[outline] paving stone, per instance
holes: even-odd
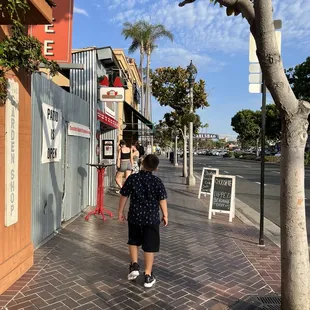
[[[142,276],[131,282],[127,281],[128,264],[127,233],[127,225],[120,225],[114,217],[104,222],[98,218],[92,217],[87,223],[82,215],[63,229],[61,233],[35,251],[35,265],[5,293],[0,298],[0,308],[9,305],[9,309],[82,309],[182,309],[216,309],[231,304],[245,295],[262,294],[280,291],[280,250],[267,239],[265,248],[258,248],[257,243],[258,230],[245,225],[237,219],[230,224],[226,215],[217,215],[208,221],[207,212],[208,198],[197,199],[198,188],[188,188],[181,177],[181,168],[176,168],[169,164],[167,160],[163,160],[158,175],[164,182],[168,191],[169,226],[161,229],[161,251],[156,255],[154,269],[157,279],[155,287],[151,289],[144,289]],[[106,206],[116,214],[119,196],[112,193],[105,196]],[[141,272],[144,267],[141,250]]]

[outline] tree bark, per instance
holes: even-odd
[[[149,114],[150,102],[149,103],[150,95],[150,51],[147,51],[147,59],[146,76],[146,92],[145,99],[146,97],[145,104],[145,117],[148,118],[149,118]]]
[[[251,29],[257,43],[257,53],[267,87],[271,94],[275,103],[280,111],[282,119],[281,177],[280,219],[281,225],[281,291],[282,301],[281,306],[282,310],[295,310],[304,309],[310,310],[309,267],[309,258],[305,212],[304,171],[304,153],[307,136],[307,120],[310,109],[309,103],[297,100],[285,75],[281,57],[277,45],[272,13],[272,0],[254,1],[254,6],[256,18],[256,29]]]
[[[280,210],[281,232],[281,282],[282,310],[289,310],[310,309],[310,302],[309,298],[310,294],[309,285],[309,259],[307,235],[305,207],[304,180],[304,151],[307,138],[307,129],[308,125],[307,118],[307,113],[300,112],[292,117],[283,118],[282,125],[281,162],[281,191]]]
[[[145,100],[144,95],[144,87],[143,70],[144,54],[144,53],[141,49],[140,52],[140,63],[139,67],[141,76],[141,109],[142,115],[144,112],[144,104]]]

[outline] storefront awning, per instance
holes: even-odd
[[[138,119],[154,132],[154,124],[146,118],[141,114],[133,107],[125,101],[125,105],[129,108]]]

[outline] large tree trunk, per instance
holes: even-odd
[[[309,285],[309,262],[305,210],[304,177],[304,155],[305,145],[307,138],[307,129],[308,125],[307,118],[307,113],[300,112],[292,117],[288,117],[282,120],[282,132],[283,134],[281,146],[281,198],[280,202],[281,238],[281,262],[282,266],[281,271],[282,290],[281,294],[282,298],[282,310],[289,310],[310,309],[309,296],[310,296]]]
[[[282,281],[281,290],[282,302],[281,309],[286,310],[310,310],[309,267],[309,258],[305,212],[304,171],[304,153],[307,136],[307,119],[310,109],[309,103],[297,100],[289,84],[284,72],[281,56],[279,52],[276,40],[272,12],[272,0],[256,0],[254,4],[256,24],[251,30],[255,38],[257,47],[257,53],[267,87],[272,95],[274,101],[281,113],[282,121],[281,182],[280,218],[281,222],[281,277]]]

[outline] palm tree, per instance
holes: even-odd
[[[155,48],[157,48],[156,41],[161,38],[165,37],[170,39],[172,42],[173,38],[173,34],[169,31],[166,29],[164,25],[160,24],[153,25],[145,22],[144,26],[146,27],[145,30],[146,35],[145,36],[145,40],[146,38],[144,49],[146,53],[147,57],[146,76],[146,92],[145,109],[144,113],[147,118],[149,112],[150,114],[152,109],[151,104],[151,94],[150,71],[151,55]]]
[[[138,48],[140,51],[140,72],[142,81],[141,94],[142,99],[141,102],[141,106],[144,116],[148,117],[148,112],[149,110],[151,93],[150,86],[150,65],[151,55],[154,50],[157,46],[155,44],[158,39],[162,37],[167,37],[171,40],[173,40],[173,36],[172,33],[165,29],[163,25],[159,24],[153,25],[145,21],[138,21],[134,23],[127,22],[123,24],[123,28],[122,33],[125,37],[125,39],[131,38],[132,42],[129,48],[129,53],[135,52]],[[146,86],[144,90],[144,81],[143,66],[145,53],[147,55],[146,78]],[[144,98],[144,93],[147,95]]]
[[[145,102],[144,99],[144,90],[143,71],[143,67],[145,52],[145,45],[147,33],[146,31],[147,23],[143,21],[139,21],[134,23],[126,22],[123,25],[122,35],[124,35],[126,39],[131,38],[132,42],[129,48],[129,53],[132,53],[139,49],[140,53],[140,61],[139,68],[142,82],[141,91],[141,108],[143,112]]]

